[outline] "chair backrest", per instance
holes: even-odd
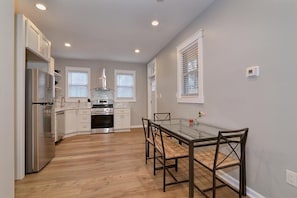
[[[142,122],[144,134],[145,142],[149,136],[150,128],[150,120],[146,118],[142,118]]]
[[[151,122],[150,126],[150,130],[153,140],[154,145],[162,154],[164,151],[164,147],[162,134],[160,125],[156,124],[152,122]]]
[[[248,127],[243,129],[228,131],[220,131],[218,135],[218,137],[215,154],[214,164],[214,168],[217,168],[224,165],[224,167],[228,166],[228,163],[233,164],[235,160],[236,162],[237,160],[238,164],[242,162],[242,160],[245,160],[245,148],[247,137],[248,131]],[[224,154],[222,158],[220,154],[220,153]]]
[[[160,121],[171,120],[171,114],[168,112],[164,113],[154,113],[154,121]]]

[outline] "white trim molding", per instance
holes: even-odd
[[[224,180],[226,181],[232,186],[236,189],[238,190],[239,185],[239,181],[233,177],[221,170],[216,172],[218,173],[218,175]],[[247,189],[247,193],[248,197],[253,198],[265,198],[265,197],[252,189],[248,187],[245,189]]]
[[[178,46],[177,47],[177,93],[176,95],[178,104],[179,103],[204,103],[203,79],[203,31],[201,28],[199,31],[194,34],[189,38]],[[198,66],[197,73],[198,71],[198,93],[193,95],[183,95],[183,66],[184,68],[183,61],[183,53],[194,45],[198,44],[198,48],[197,55],[198,53],[198,58],[197,62]]]

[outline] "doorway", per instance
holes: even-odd
[[[156,68],[156,59],[153,59],[147,66],[147,76],[148,98],[147,102],[148,108],[148,118],[151,119],[153,118],[153,114],[157,111],[157,91]]]

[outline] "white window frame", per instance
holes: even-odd
[[[90,90],[91,84],[90,68],[82,67],[72,67],[66,66],[65,71],[65,100],[68,102],[77,102],[78,100],[83,102],[87,102],[87,99],[90,98]],[[72,72],[70,71],[82,72],[86,72],[88,75],[88,96],[86,97],[69,97],[68,94],[68,72]]]
[[[114,73],[114,98],[116,102],[136,102],[136,71],[126,70],[115,70]],[[125,74],[132,75],[133,77],[134,82],[133,87],[133,97],[129,98],[123,98],[117,97],[117,88],[118,90],[117,83],[117,75],[119,74]]]
[[[202,42],[203,36],[203,30],[201,29],[177,47],[177,102],[180,103],[204,103],[203,82],[203,40]],[[198,49],[199,53],[197,51],[198,57],[198,95],[189,95],[187,96],[183,95],[183,66],[182,61],[183,63],[182,57],[182,53],[194,44],[196,41],[198,45]]]

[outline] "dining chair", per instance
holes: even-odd
[[[150,120],[146,118],[142,118],[142,122],[144,134],[145,144],[145,162],[147,165],[147,160],[152,158],[154,157],[150,157],[150,146],[154,147],[153,139],[150,131]]]
[[[165,112],[167,113],[155,113],[153,114],[154,120],[155,121],[162,121],[171,120],[171,116],[170,112]]]
[[[165,129],[164,129],[158,125],[152,122],[150,126],[151,126],[152,136],[153,134],[154,152],[154,172],[155,174],[156,166],[156,160],[158,159],[161,164],[162,164],[163,174],[163,189],[164,193],[166,190],[166,186],[190,181],[188,179],[184,180],[177,180],[177,179],[174,175],[169,169],[171,168],[175,168],[176,173],[178,170],[178,159],[185,158],[189,156],[189,153],[187,148],[179,144],[175,141],[171,140],[173,139],[168,137],[162,133],[165,133]],[[174,181],[175,182],[166,183],[166,172],[171,176]],[[174,160],[176,162],[172,165],[166,163],[170,160]],[[160,153],[160,157],[156,158],[156,153]]]
[[[154,113],[153,115],[154,121],[167,121],[171,120],[171,113],[169,112],[163,112],[159,113]],[[170,137],[170,135],[166,134],[167,137]]]
[[[212,191],[212,197],[215,198],[216,196],[216,189],[225,186],[229,187],[236,192],[240,198],[244,195],[246,195],[246,185],[245,148],[247,137],[248,131],[248,127],[243,129],[228,131],[220,131],[218,134],[217,140],[214,146],[216,148],[206,149],[201,151],[195,152],[194,156],[194,160],[207,169],[212,172],[212,187],[206,189],[202,189],[195,185],[195,186],[204,196],[208,197],[206,193],[208,191]],[[222,170],[227,168],[236,167],[237,165],[239,168],[239,185],[238,189],[225,181],[219,176]],[[218,186],[216,183],[217,180],[221,182]]]

